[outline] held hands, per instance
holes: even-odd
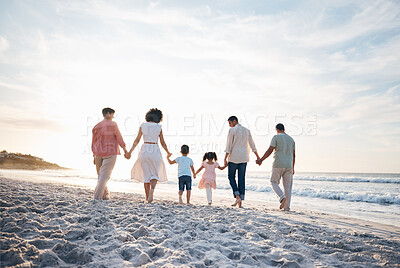
[[[258,158],[256,161],[256,165],[257,163],[260,167],[261,165],[263,161],[264,160],[262,160]]]
[[[123,146],[124,153],[124,157],[129,160],[131,156],[131,152],[126,150],[125,146],[124,148]]]

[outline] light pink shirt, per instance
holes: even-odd
[[[116,123],[111,120],[103,120],[94,127],[92,131],[92,151],[95,156],[104,156],[119,155],[120,153],[119,146],[124,147],[125,144],[118,127]]]

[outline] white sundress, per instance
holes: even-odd
[[[144,142],[150,142],[156,144],[143,143],[139,153],[138,158],[135,163],[131,171],[131,179],[137,182],[148,183],[152,180],[155,179],[161,182],[168,182],[167,177],[166,170],[165,166],[158,143],[157,144],[161,130],[161,125],[154,123],[150,122],[146,122],[141,125],[141,130],[143,134],[143,138]]]

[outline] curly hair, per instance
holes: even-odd
[[[147,112],[145,116],[145,120],[148,122],[153,122],[158,123],[162,121],[163,116],[162,111],[156,108],[152,108]]]

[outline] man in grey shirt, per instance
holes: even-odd
[[[240,125],[236,116],[232,116],[228,118],[229,125],[231,128],[228,133],[226,149],[225,151],[226,153],[224,161],[225,166],[228,166],[228,177],[233,193],[233,195],[236,199],[232,206],[237,206],[242,207],[242,202],[245,197],[245,176],[247,163],[249,159],[250,148],[256,156],[258,161],[259,157],[255,145],[250,132],[248,129]],[[236,170],[238,174],[238,183],[235,178],[236,175]]]
[[[271,153],[275,150],[271,178],[271,185],[279,200],[281,204],[279,209],[283,209],[286,211],[290,211],[290,205],[294,171],[295,159],[295,143],[292,137],[291,137],[285,133],[285,129],[283,124],[277,124],[276,127],[277,134],[272,138],[270,146],[261,159],[256,161],[257,164],[261,165],[264,160],[269,157]],[[279,184],[282,177],[284,192],[280,189]]]

